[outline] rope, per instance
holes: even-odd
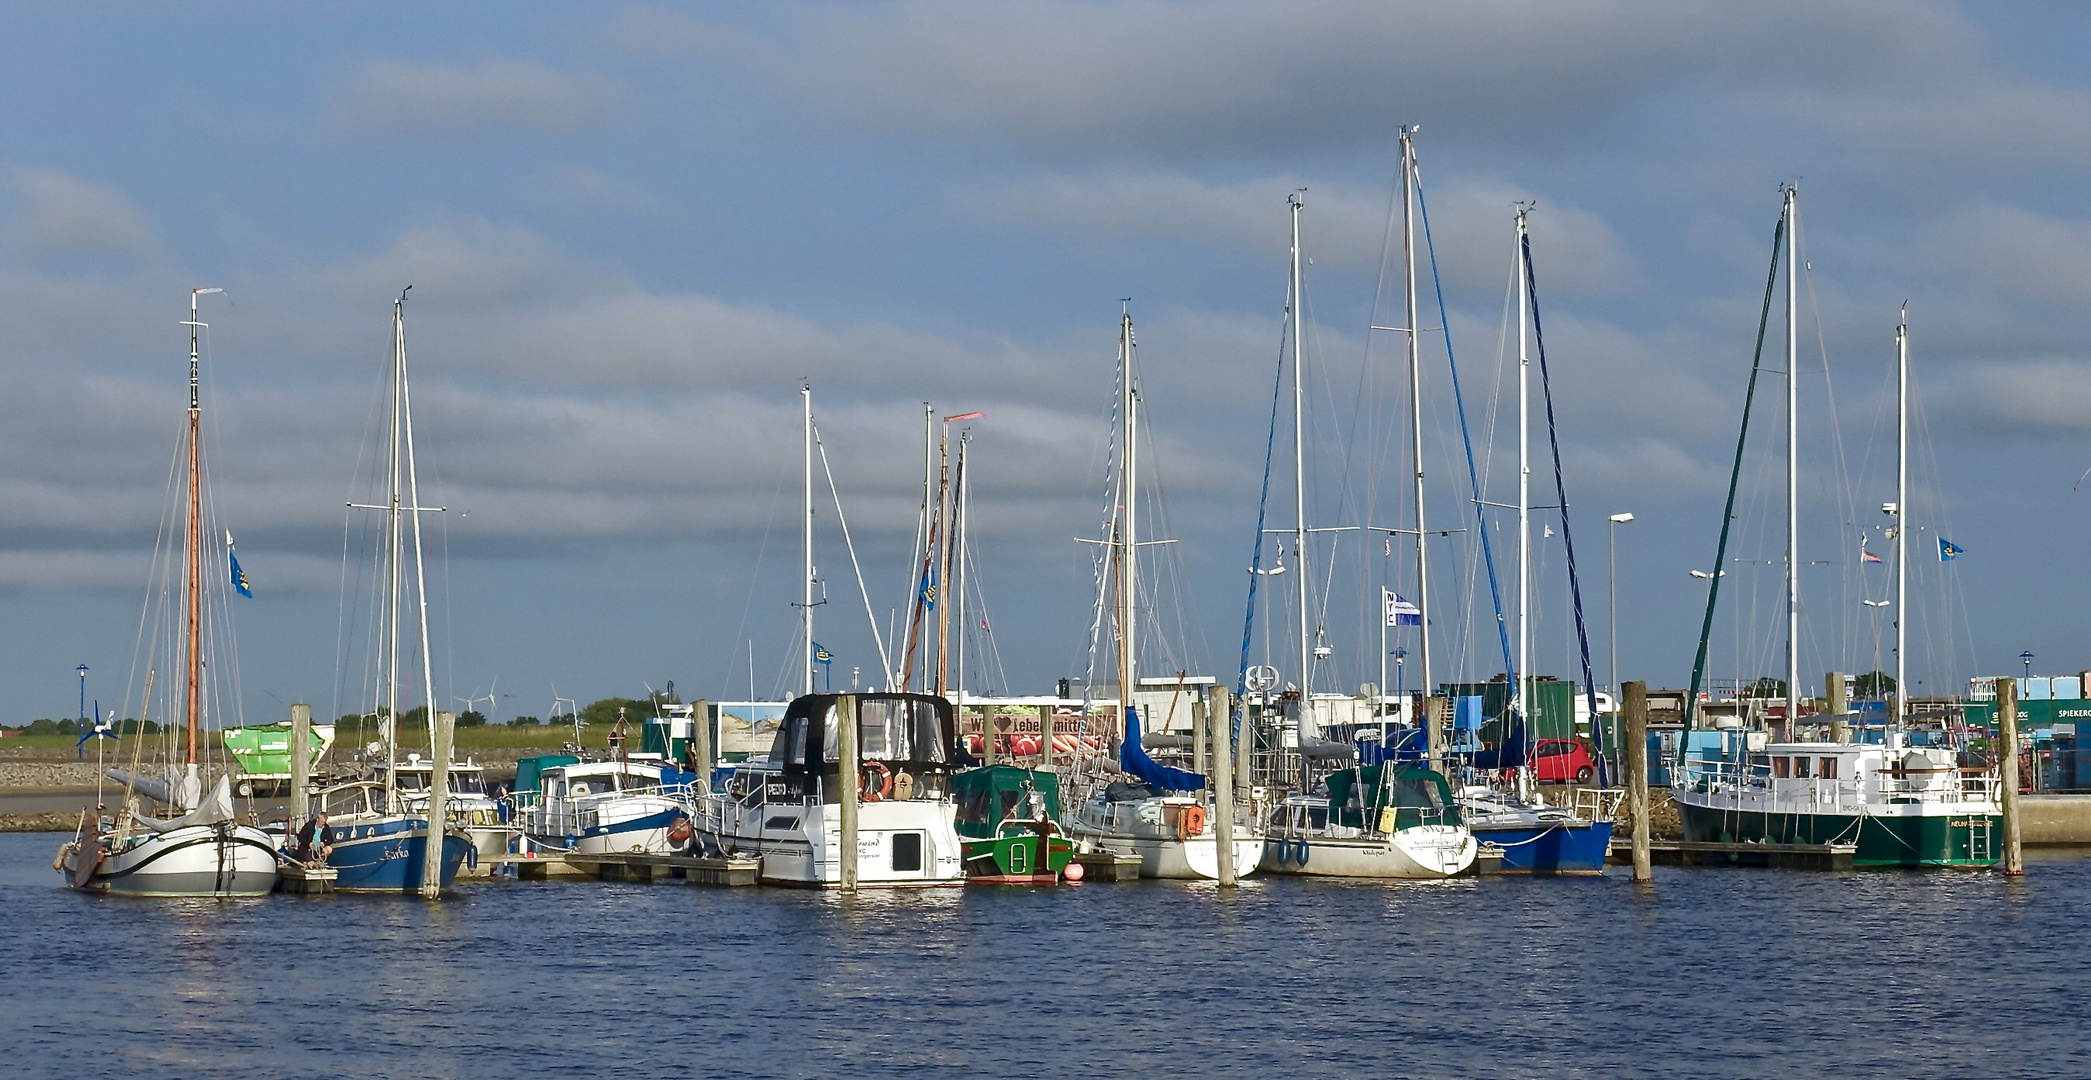
[[[1588,635],[1570,528],[1569,502],[1566,494],[1547,359],[1543,338],[1528,233],[1522,240],[1526,283],[1540,368],[1566,564],[1573,606],[1574,623],[1580,651],[1581,666],[1592,725],[1596,778],[1600,786],[1609,786],[1607,762],[1604,751],[1603,727],[1598,721]]]
[[[1267,431],[1266,452],[1252,554],[1252,561],[1239,663],[1230,719],[1237,741],[1241,735],[1240,719],[1246,715],[1242,702],[1246,689],[1246,672],[1250,664],[1255,604],[1261,578],[1263,542],[1283,384],[1285,334],[1281,332],[1278,363],[1274,383],[1270,422]]]
[[[1486,522],[1473,447],[1449,325],[1445,296],[1437,265],[1422,181],[1419,168],[1416,175],[1416,191],[1441,325],[1446,328],[1444,336],[1454,398],[1457,411],[1483,556],[1487,573],[1505,671],[1512,670],[1511,653],[1499,582]],[[1431,689],[1425,686],[1426,696]]]
[[[1772,258],[1768,273],[1753,359],[1731,471],[1731,475],[1703,621],[1693,668],[1690,690],[1684,706],[1685,730],[1689,733],[1696,718],[1698,696],[1703,682],[1709,642],[1732,523],[1746,440],[1761,363],[1762,355],[1774,293],[1781,247],[1786,238],[1786,222],[1783,213],[1774,231]],[[1679,738],[1678,763],[1683,763],[1687,739]]]

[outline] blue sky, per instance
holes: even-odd
[[[385,368],[389,299],[407,284],[426,477],[446,504],[435,633],[439,695],[466,696],[500,678],[503,715],[675,681],[686,696],[735,696],[779,690],[792,638],[797,379],[809,378],[882,623],[904,599],[923,403],[990,414],[974,427],[979,571],[1001,665],[976,679],[1030,692],[1084,668],[1090,569],[1074,537],[1097,528],[1118,301],[1131,296],[1172,549],[1157,561],[1150,666],[1232,672],[1284,290],[1285,194],[1305,186],[1316,522],[1377,525],[1402,515],[1395,347],[1370,327],[1400,123],[1415,123],[1468,404],[1493,443],[1488,498],[1506,498],[1508,422],[1490,424],[1512,201],[1528,198],[1597,667],[1604,672],[1604,515],[1637,513],[1620,537],[1621,674],[1676,685],[1687,677],[1719,509],[1780,181],[1800,183],[1811,302],[1803,328],[1807,672],[1873,667],[1884,627],[1859,604],[1886,580],[1855,565],[1859,532],[1882,524],[1894,312],[1909,299],[1923,420],[1915,513],[1970,551],[1950,568],[1914,563],[1912,675],[1942,689],[2034,650],[2039,670],[2091,667],[2081,632],[2084,493],[2070,486],[2091,461],[2084,313],[2091,230],[2077,197],[2091,153],[2083,16],[2072,5],[1192,4],[504,5],[12,5],[0,14],[0,304],[7,307],[0,564],[0,683],[12,721],[71,711],[79,662],[105,700],[122,693],[181,399],[180,313],[191,285],[227,287],[210,316],[219,503],[259,594],[237,608],[245,707],[265,718],[293,699],[358,708],[338,668],[342,508]],[[1360,597],[1411,572],[1368,540],[1318,557],[1334,658],[1319,687],[1377,677]],[[1777,670],[1770,573],[1738,562],[1714,655],[1719,676]],[[1446,540],[1439,627],[1459,675],[1496,672],[1467,538]],[[878,664],[837,536],[824,526],[822,643],[867,674]],[[1438,351],[1426,385],[1433,521],[1468,515]],[[1776,458],[1752,454],[1738,556],[1774,557]],[[1570,675],[1558,552],[1542,559],[1541,669]]]

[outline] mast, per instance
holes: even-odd
[[[1122,726],[1128,709],[1134,707],[1137,684],[1136,656],[1137,534],[1137,395],[1132,367],[1133,329],[1128,306],[1122,310],[1119,350],[1120,414],[1124,428],[1123,463],[1118,494],[1119,509],[1118,562],[1118,621],[1119,721]]]
[[[801,631],[803,650],[802,694],[810,695],[816,692],[815,675],[814,617],[813,504],[813,428],[810,384],[804,384],[801,391],[802,401],[804,453],[803,462],[802,576]]]
[[[201,610],[202,536],[199,347],[199,333],[198,300],[200,295],[223,291],[217,288],[192,288],[190,317],[185,324],[190,329],[187,488],[186,642],[188,663],[185,710],[185,762],[192,773],[198,762],[202,704]]]
[[[399,703],[399,657],[402,553],[403,547],[401,472],[403,468],[405,347],[403,320],[404,291],[395,301],[391,441],[389,451],[389,495],[387,507],[388,587],[387,703],[382,732],[386,755],[385,786],[387,812],[391,812],[396,796],[396,770]]]
[[[1791,739],[1798,719],[1800,695],[1798,639],[1799,629],[1798,570],[1798,399],[1797,366],[1798,343],[1797,234],[1797,189],[1789,184],[1784,191],[1788,234],[1786,295],[1787,319],[1786,388],[1787,392],[1787,542],[1785,558],[1785,598],[1787,621],[1787,658],[1785,713],[1782,736]]]
[[[433,682],[431,645],[428,630],[428,611],[423,534],[415,457],[402,309],[398,325],[399,357],[399,390],[407,487],[406,495],[412,530],[416,601],[426,719],[429,732],[432,759],[435,751],[437,723]],[[431,843],[440,843],[442,822],[431,821]],[[440,792],[432,792],[432,806],[439,806]],[[435,762],[439,774],[447,762]]]
[[[1908,422],[1908,349],[1907,316],[1905,306],[1896,331],[1897,357],[1897,476],[1895,514],[1895,553],[1896,577],[1893,610],[1895,629],[1895,688],[1891,698],[1888,719],[1891,730],[1899,727],[1906,712],[1906,599],[1908,504],[1907,476]]]
[[[959,439],[955,479],[953,535],[956,549],[949,599],[954,608],[959,631],[956,640],[953,674],[953,700],[959,715],[963,716],[964,693],[965,638],[968,625],[964,605],[966,580],[968,482],[966,469],[969,432],[962,430]],[[989,718],[983,715],[983,738],[988,758],[992,760],[993,748],[987,744],[995,735],[989,726]]]
[[[1403,126],[1400,139],[1403,159],[1403,239],[1406,275],[1406,318],[1411,398],[1412,461],[1414,468],[1417,585],[1416,598],[1420,619],[1418,628],[1419,640],[1420,687],[1426,700],[1432,691],[1432,663],[1425,507],[1425,473],[1422,422],[1419,309],[1413,210],[1416,166],[1413,138],[1416,126]],[[1433,763],[1438,760],[1439,749],[1433,742],[1425,747]],[[1388,615],[1383,609],[1380,615],[1383,630]],[[1384,669],[1384,646],[1380,663]]]
[[[1529,396],[1528,387],[1530,362],[1528,344],[1529,295],[1525,261],[1528,205],[1520,203],[1516,209],[1516,267],[1518,303],[1518,537],[1516,670],[1510,696],[1517,716],[1528,724],[1526,738],[1530,737],[1528,708],[1529,652],[1531,642],[1529,600],[1530,585],[1529,424]]]
[[[935,556],[937,568],[936,626],[937,643],[932,694],[946,696],[948,671],[947,654],[950,608],[952,533],[951,467],[947,421],[938,440],[938,468],[937,503],[940,523]]]
[[[1309,617],[1309,584],[1304,479],[1304,420],[1302,263],[1300,237],[1300,212],[1304,205],[1297,193],[1288,196],[1292,230],[1290,257],[1290,313],[1292,324],[1295,475],[1295,526],[1294,530],[1297,582],[1301,712],[1303,719],[1311,705],[1312,646]]]

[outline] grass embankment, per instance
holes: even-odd
[[[456,729],[455,748],[460,757],[492,750],[526,757],[529,752],[556,752],[574,741],[574,728],[567,725],[488,725]],[[0,757],[40,760],[75,760],[77,735],[13,736],[0,741]],[[99,740],[102,760],[116,765],[130,760],[140,739],[144,740],[142,759],[155,760],[160,745],[179,746],[178,737],[161,734]],[[376,739],[376,727],[359,730],[353,727],[337,727],[335,749],[330,755],[347,754]],[[605,750],[613,724],[583,726],[579,745],[593,750]],[[401,750],[405,752],[426,751],[428,743],[426,729],[402,731]],[[631,748],[636,749],[641,725],[630,724]],[[90,762],[98,749],[93,741],[81,748]]]

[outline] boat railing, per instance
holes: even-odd
[[[1628,793],[1624,788],[1577,788],[1574,792],[1573,812],[1577,816],[1594,822],[1613,820]]]
[[[1806,806],[1818,812],[1862,813],[1869,803],[1948,803],[1993,801],[1996,797],[1996,779],[1985,770],[1959,770],[1956,779],[1944,780],[1930,774],[1899,776],[1884,768],[1871,780],[1859,777],[1778,777],[1767,764],[1702,759],[1691,763],[1685,778],[1685,789],[1739,807],[1776,803],[1795,807]]]

